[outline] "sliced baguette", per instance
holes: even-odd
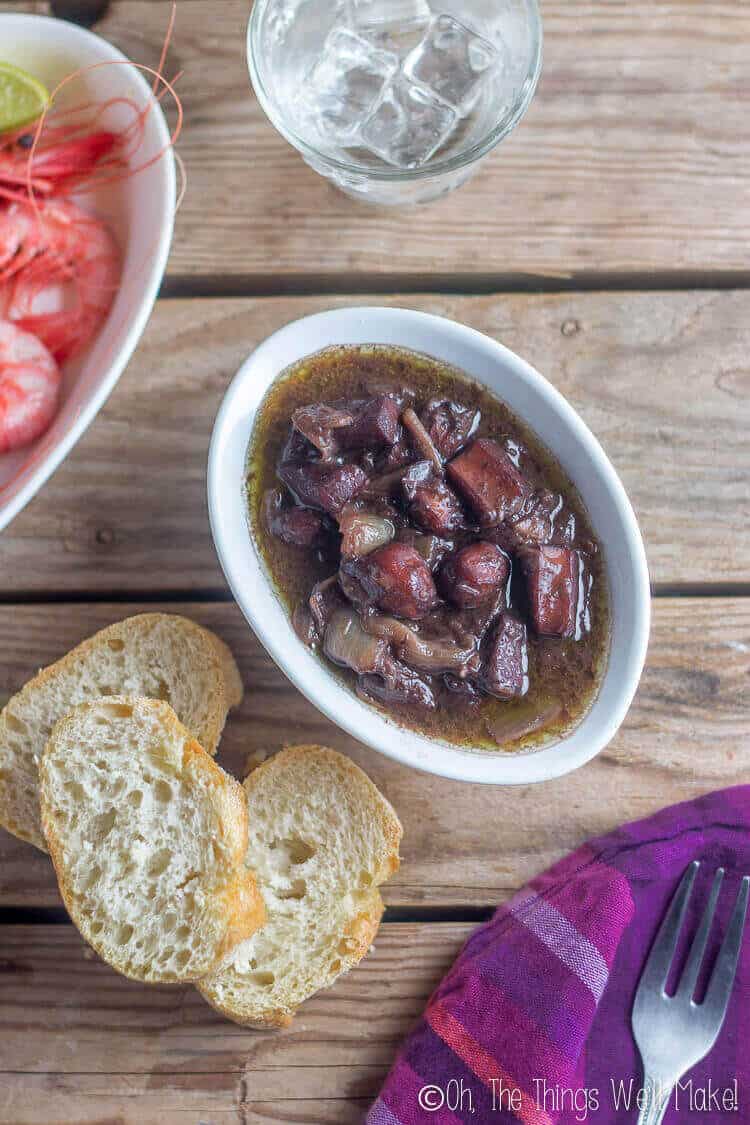
[[[264,909],[253,875],[244,865],[248,839],[248,812],[242,789],[196,742],[167,703],[122,695],[80,705],[55,725],[40,766],[42,823],[65,905],[85,940],[113,967],[130,978],[152,982],[192,981],[212,971],[238,942],[251,936],[264,919]]]
[[[377,887],[398,869],[402,829],[395,812],[368,777],[348,759],[333,751],[318,746],[300,746],[284,750],[253,771],[244,783],[249,813],[249,844],[246,863],[254,870],[267,908],[267,924],[251,938],[237,946],[218,971],[197,983],[207,1002],[227,1017],[247,1027],[277,1027],[289,1024],[298,1006],[316,991],[328,986],[365,956],[377,931],[384,906]]]
[[[54,664],[44,669],[10,700],[0,714],[0,824],[15,835],[44,850],[45,844],[39,819],[38,794],[38,768],[45,744],[55,723],[78,703],[108,695],[134,694],[166,700],[202,746],[211,754],[216,752],[228,709],[242,701],[242,685],[237,667],[226,644],[209,631],[182,616],[150,613],[129,618],[100,631]]]

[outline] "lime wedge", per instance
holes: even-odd
[[[49,94],[44,85],[31,75],[12,64],[0,61],[0,133],[16,129],[36,119],[43,111],[49,99]]]

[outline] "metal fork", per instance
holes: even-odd
[[[694,860],[687,868],[659,930],[639,982],[632,1014],[633,1033],[640,1052],[644,1071],[644,1102],[637,1125],[661,1125],[676,1083],[714,1047],[724,1021],[736,975],[747,911],[750,877],[743,878],[730,921],[714,966],[703,1002],[697,1005],[693,999],[715,912],[724,873],[722,868],[717,869],[711,891],[675,994],[667,996],[666,984],[700,863]]]

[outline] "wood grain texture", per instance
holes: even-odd
[[[465,925],[396,925],[384,926],[371,953],[357,970],[307,1003],[291,1028],[277,1033],[256,1033],[234,1026],[209,1008],[194,989],[135,986],[98,960],[71,926],[0,926],[0,974],[3,1004],[0,1008],[0,1121],[5,1125],[156,1125],[166,1122],[202,1125],[348,1125],[361,1121],[400,1044],[471,929]]]
[[[3,1002],[0,1008],[0,1121],[16,1124],[42,1120],[39,1104],[33,1107],[38,1116],[23,1117],[23,1093],[35,1091],[50,1104],[57,1095],[62,1120],[79,1122],[104,1119],[124,1111],[123,1122],[151,1120],[160,1107],[168,1115],[173,1108],[211,1115],[247,1104],[289,1100],[291,1121],[307,1119],[293,1117],[295,1099],[370,1099],[376,1092],[400,1044],[473,927],[465,924],[384,924],[369,955],[358,968],[306,1003],[289,1029],[274,1033],[248,1032],[214,1012],[191,986],[144,986],[119,976],[93,954],[71,925],[0,926],[0,970]],[[5,1082],[10,1073],[24,1077],[17,1086],[18,1117],[3,1111],[3,1096],[13,1096],[13,1086]],[[29,1082],[32,1074],[45,1081]]]
[[[281,743],[320,741],[351,755],[370,775],[394,805],[404,824],[401,870],[383,891],[388,905],[406,907],[493,906],[583,840],[682,799],[748,779],[747,732],[750,715],[750,599],[694,599],[656,600],[648,666],[633,708],[616,740],[591,764],[555,782],[510,789],[466,785],[418,773],[385,758],[350,738],[327,720],[292,687],[261,648],[234,605],[190,605],[174,607],[216,630],[234,650],[247,688],[243,705],[228,721],[219,753],[219,762],[241,777],[249,754],[278,749]],[[0,693],[7,695],[18,689],[39,665],[49,662],[96,629],[144,607],[103,605],[0,607],[0,647],[4,655]],[[0,906],[59,906],[56,884],[46,855],[0,832]]]
[[[372,1097],[358,1099],[346,1097],[320,1098],[290,1097],[265,1101],[243,1099],[242,1090],[225,1089],[220,1075],[217,1081],[192,1075],[161,1077],[122,1075],[95,1077],[54,1075],[3,1075],[0,1096],[0,1122],[4,1125],[330,1125],[361,1125]],[[295,1077],[299,1089],[307,1078],[303,1071]],[[340,1084],[345,1085],[346,1075],[340,1070],[337,1075]],[[279,1087],[288,1083],[288,1074],[278,1080]]]
[[[571,294],[554,296],[416,296],[373,299],[382,304],[401,304],[458,319],[494,337],[526,357],[566,395],[605,446],[631,496],[644,533],[653,580],[662,583],[746,582],[750,540],[750,464],[747,441],[750,413],[750,294],[744,292]],[[222,395],[245,356],[272,331],[295,318],[326,308],[369,303],[366,298],[161,300],[132,363],[92,427],[38,496],[0,537],[0,569],[3,593],[170,590],[198,590],[224,586],[210,539],[205,497],[205,471],[210,433]]]
[[[539,92],[525,122],[462,191],[418,211],[372,210],[348,200],[310,171],[268,124],[249,89],[244,58],[247,0],[181,0],[168,73],[181,69],[187,126],[180,147],[189,175],[167,276],[171,291],[283,291],[284,287],[423,287],[508,287],[537,278],[697,278],[710,270],[747,282],[750,150],[745,77],[750,8],[724,0],[585,3],[543,0],[546,62]],[[385,924],[362,967],[308,1003],[289,1030],[265,1036],[222,1021],[191,988],[148,988],[116,976],[67,925],[0,926],[0,1125],[351,1125],[361,1121],[399,1046],[472,926],[425,922]],[[340,733],[292,688],[257,644],[234,605],[194,603],[177,607],[221,632],[237,654],[249,692],[225,733],[219,760],[239,776],[248,755],[303,739],[330,743],[362,764],[396,806],[405,824],[402,868],[384,894],[390,906],[411,910],[494,905],[582,840],[670,803],[746,779],[750,659],[750,598],[659,599],[648,664],[635,704],[617,740],[591,765],[552,784],[509,791],[460,785],[405,770]],[[28,510],[0,537],[0,703],[38,669],[102,625],[145,607],[87,603],[88,593],[191,594],[223,586],[208,533],[204,478],[209,432],[223,391],[246,353],[280,324],[325,307],[369,303],[363,298],[161,301],[131,367],[94,426]],[[529,359],[567,395],[602,441],[630,492],[644,530],[653,578],[665,587],[723,582],[746,590],[750,504],[747,439],[750,411],[750,294],[706,292],[376,299],[453,316],[497,337]],[[58,907],[57,888],[46,857],[0,832],[0,907]],[[155,66],[168,13],[165,0],[115,0],[96,29],[138,60]],[[13,597],[54,592],[61,602],[52,606],[14,605]],[[0,2],[0,10],[50,10],[44,1]]]
[[[748,273],[747,211],[750,204],[750,124],[746,110],[746,46],[750,32],[749,6],[720,0],[647,0],[568,3],[564,0],[543,0],[545,64],[537,95],[524,122],[461,191],[418,211],[373,209],[347,199],[309,169],[266,120],[250,89],[245,61],[246,0],[182,0],[168,73],[185,69],[179,87],[185,105],[186,129],[179,148],[188,168],[188,192],[179,216],[169,272],[180,276],[227,275],[260,279],[328,275],[567,275],[575,273],[717,269]],[[116,0],[95,28],[137,60],[154,66],[157,62],[169,11],[163,0]]]
[[[267,121],[250,88],[245,61],[246,0],[181,0],[168,74],[185,71],[179,84],[187,124],[179,147],[188,171],[188,191],[178,219],[169,273],[185,277],[217,275],[257,279],[354,275],[550,275],[714,269],[748,274],[747,212],[750,201],[750,122],[746,110],[746,46],[750,32],[749,6],[720,0],[578,2],[573,9],[565,0],[544,0],[545,64],[537,95],[524,122],[485,163],[473,181],[455,194],[418,211],[374,209],[347,199],[310,170]],[[95,29],[137,61],[156,66],[168,16],[166,0],[115,0]],[[30,6],[3,2],[0,11]]]

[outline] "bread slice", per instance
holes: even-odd
[[[45,851],[38,806],[38,765],[54,723],[78,703],[108,695],[134,694],[166,700],[203,747],[211,754],[216,752],[228,709],[242,701],[242,685],[237,667],[226,644],[209,631],[184,617],[151,612],[127,619],[103,629],[37,675],[10,699],[0,715],[0,826]]]
[[[216,968],[226,953],[261,926],[265,912],[253,875],[244,865],[248,839],[248,814],[242,788],[203,750],[165,702],[120,695],[80,705],[55,725],[39,768],[42,823],[65,905],[84,938],[109,964],[128,977],[149,982],[193,981]]]
[[[241,705],[244,695],[244,687],[239,669],[228,645],[214,633],[204,628],[203,631],[214,645],[219,656],[224,676],[226,698],[225,701],[228,711]],[[215,754],[218,748],[218,744],[221,734],[220,730],[215,742],[214,748],[210,753]]]
[[[267,924],[251,938],[236,947],[219,970],[199,982],[198,988],[209,1003],[228,1018],[249,1027],[277,1027],[289,1024],[298,1006],[316,991],[328,986],[365,956],[377,931],[384,906],[377,887],[398,869],[401,826],[393,809],[366,775],[346,757],[319,746],[301,746],[283,750],[251,773],[244,784],[249,814],[249,843],[246,864],[254,870],[267,908]]]

